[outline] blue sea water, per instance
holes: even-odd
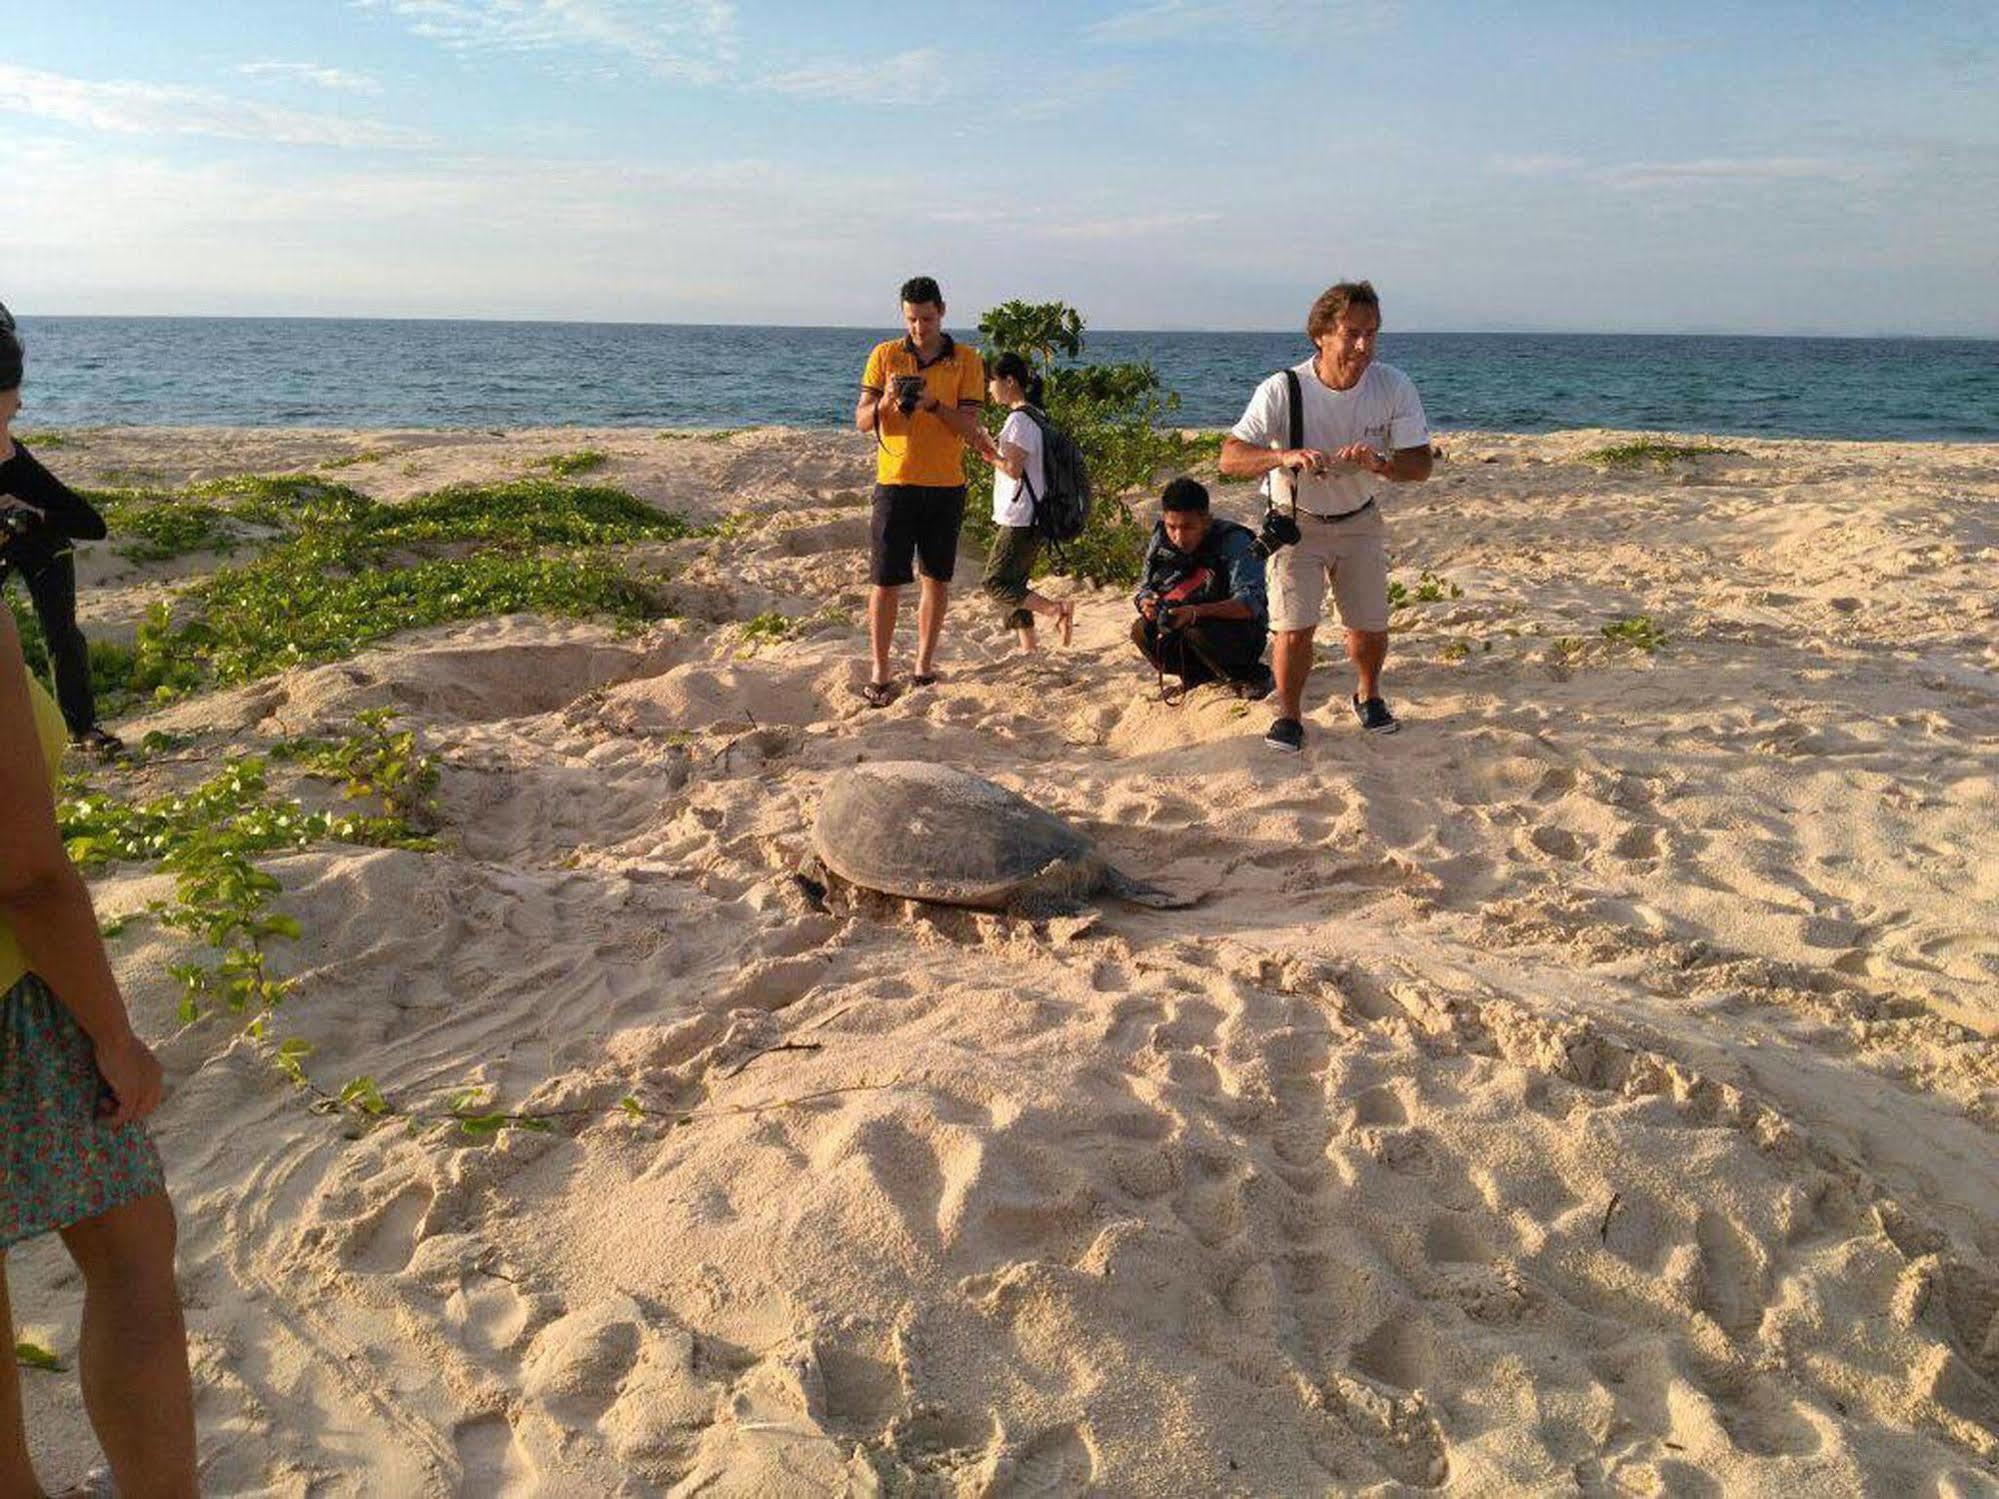
[[[471,321],[23,317],[29,360],[22,428],[103,425],[414,427],[835,425],[849,421],[861,366],[870,345],[898,330]],[[1434,426],[1532,432],[1587,426],[1742,435],[1884,440],[1999,439],[1999,341],[1875,339],[1390,332],[1381,355],[1414,377]],[[1088,359],[1149,361],[1182,400],[1176,420],[1191,427],[1233,423],[1258,378],[1308,353],[1300,333],[1101,332],[1088,335]]]

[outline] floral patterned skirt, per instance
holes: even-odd
[[[107,1089],[95,1065],[93,1046],[71,1013],[37,977],[28,974],[0,998],[0,1249],[32,1236],[80,1222],[164,1189],[162,1165],[145,1126],[135,1123],[112,1127],[99,1120],[97,1109]]]

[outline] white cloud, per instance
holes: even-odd
[[[547,52],[580,50],[635,65],[653,74],[710,83],[724,76],[736,53],[735,12],[731,0],[352,0],[358,9],[384,11],[402,19],[413,33],[463,51]]]
[[[836,100],[848,103],[930,105],[940,103],[956,91],[945,71],[943,55],[931,48],[904,52],[882,60],[845,63],[824,63],[768,75],[757,80],[756,87],[793,97]]]
[[[1645,161],[1592,165],[1577,157],[1555,154],[1499,154],[1487,159],[1488,171],[1501,176],[1531,179],[1565,178],[1619,190],[1822,182],[1845,184],[1860,182],[1870,174],[1868,166],[1854,159],[1779,155],[1701,158],[1676,161]]]
[[[1612,188],[1635,189],[1675,186],[1727,184],[1759,185],[1783,182],[1853,182],[1866,175],[1857,163],[1844,159],[1786,156],[1707,158],[1681,161],[1628,163],[1604,168],[1597,174]]]
[[[1553,154],[1533,154],[1505,155],[1492,156],[1488,163],[1490,170],[1502,176],[1529,178],[1553,176],[1572,172],[1584,165],[1580,158]]]
[[[304,62],[270,60],[242,64],[235,70],[246,77],[305,83],[338,92],[377,94],[381,93],[381,84],[372,78],[334,67]]]
[[[147,136],[192,135],[293,145],[372,148],[421,146],[425,140],[418,132],[372,120],[305,111],[178,86],[134,82],[86,80],[0,62],[0,109],[106,132]]]
[[[1383,0],[1335,5],[1323,0],[1149,0],[1090,24],[1084,34],[1098,42],[1137,44],[1186,40],[1214,31],[1283,31],[1298,35],[1323,35],[1328,28],[1373,29],[1384,23],[1391,7]]]

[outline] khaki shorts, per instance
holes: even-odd
[[[1378,506],[1343,521],[1327,522],[1299,513],[1302,541],[1273,554],[1266,565],[1270,628],[1274,631],[1300,630],[1315,627],[1323,619],[1329,585],[1336,601],[1340,623],[1347,629],[1384,633],[1389,627],[1387,528]]]

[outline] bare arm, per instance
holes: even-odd
[[[990,451],[975,444],[980,457],[1010,478],[1018,481],[1025,473],[1028,456],[1026,450],[1014,443],[1007,442],[1002,444],[996,444]]]
[[[1337,459],[1354,463],[1379,477],[1395,482],[1423,482],[1431,476],[1434,460],[1432,447],[1426,443],[1420,446],[1395,450],[1391,456],[1386,458],[1366,444],[1353,444],[1339,450],[1333,456]]]
[[[855,410],[855,425],[860,432],[870,433],[876,430],[880,417],[880,408],[884,398],[885,391],[863,386]]]
[[[953,406],[945,403],[932,396],[925,396],[918,408],[918,412],[926,412],[934,416],[963,441],[976,446],[983,446],[980,440],[984,430],[980,423],[978,404],[970,403]]]
[[[63,850],[28,691],[28,680],[11,614],[0,609],[0,909],[34,973],[44,980],[93,1042],[99,1066],[118,1097],[117,1122],[142,1117],[158,1103],[161,1085],[159,1064],[135,1034],[105,954],[88,891]]]
[[[1230,434],[1225,436],[1219,462],[1220,471],[1225,475],[1238,478],[1260,478],[1280,467],[1296,470],[1309,468],[1322,473],[1331,461],[1327,454],[1315,449],[1274,449],[1254,446]]]

